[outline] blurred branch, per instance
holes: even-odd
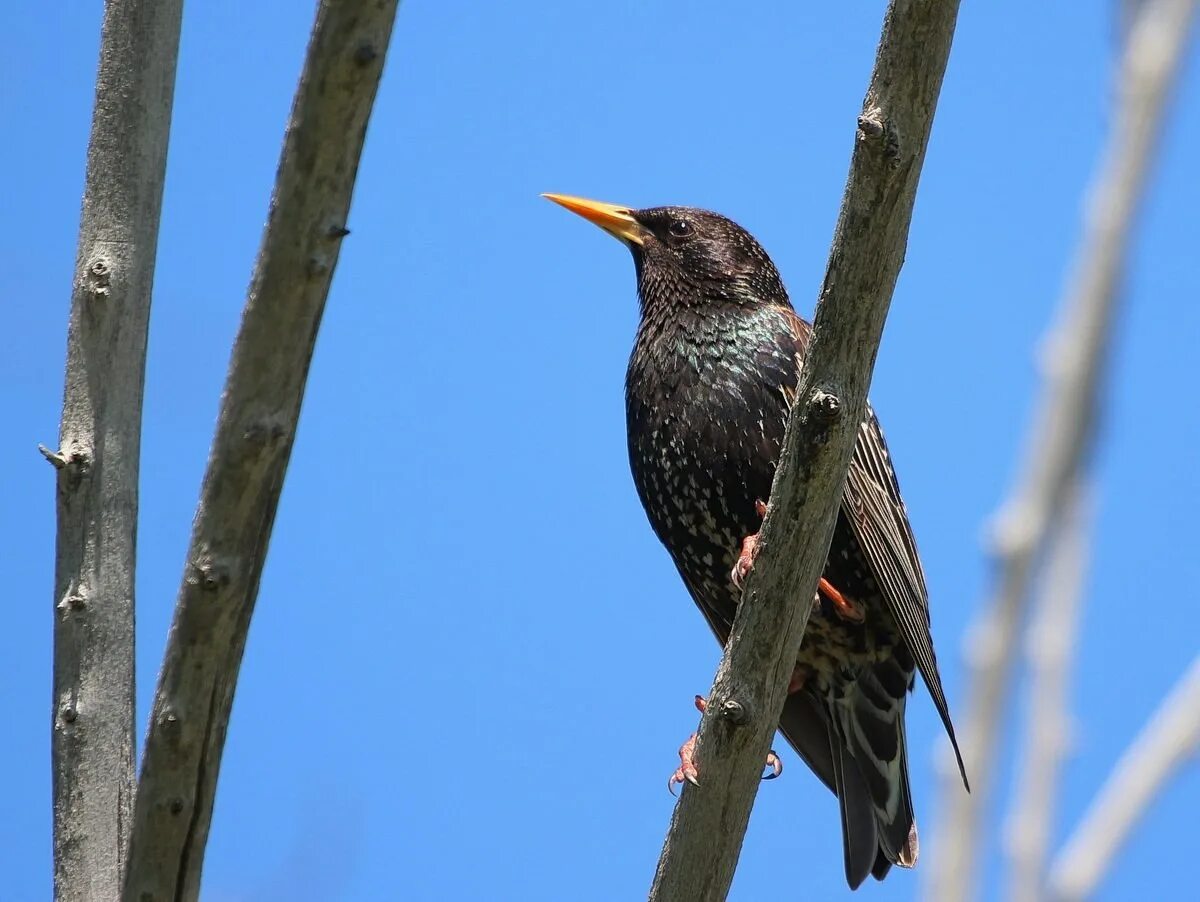
[[[108,0],[105,9],[67,340],[67,364],[59,451],[40,450],[56,468],[58,529],[56,548],[52,744],[55,898],[63,902],[116,898],[120,890],[134,790],[134,586],[141,420],[148,326],[181,20],[180,0]]]
[[[1123,756],[1053,866],[1050,882],[1051,898],[1067,902],[1088,898],[1098,886],[1119,849],[1155,797],[1160,793],[1175,770],[1200,751],[1200,657],[1197,657]]]
[[[179,596],[153,706],[135,810],[124,898],[129,901],[196,900],[222,753],[239,667],[297,424],[312,350],[342,241],[367,124],[381,74],[397,6],[396,0],[321,0],[291,114],[264,237],[233,352]]]
[[[655,902],[699,902],[724,899],[731,883],[766,754],[776,728],[818,580],[825,561],[854,440],[862,421],[870,378],[892,292],[903,261],[918,182],[955,24],[958,0],[893,0],[886,13],[874,70],[859,120],[848,180],[814,324],[814,336],[806,359],[754,566],[700,725],[696,750],[702,769],[701,786],[686,786],[673,816],[649,896]]]
[[[1118,32],[1121,47],[1125,47],[1143,6],[1149,0],[1117,0],[1118,10],[1117,18]]]
[[[1044,885],[1061,779],[1061,769],[1067,750],[1071,725],[1069,684],[1071,666],[1077,647],[1080,609],[1088,566],[1088,547],[1092,510],[1088,493],[1078,480],[1068,492],[1061,531],[1053,543],[1039,597],[1034,606],[1027,643],[1027,656],[1030,663],[1029,722],[1016,781],[1017,797],[1008,825],[1012,884],[1009,896],[1014,902],[1040,902],[1044,897]]]
[[[998,519],[994,539],[997,578],[994,593],[968,637],[969,689],[960,739],[975,790],[969,796],[959,792],[957,772],[947,754],[941,759],[942,811],[938,820],[940,835],[929,895],[936,902],[963,902],[973,897],[978,869],[975,859],[996,766],[1000,728],[1018,649],[1017,637],[1039,552],[1063,509],[1068,487],[1082,466],[1093,437],[1099,388],[1105,370],[1116,297],[1132,228],[1160,128],[1169,87],[1181,57],[1196,0],[1145,0],[1128,42],[1119,77],[1119,101],[1104,161],[1089,200],[1075,272],[1045,358],[1046,380],[1043,405],[1029,440],[1024,473]]]

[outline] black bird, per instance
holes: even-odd
[[[750,565],[811,329],[793,310],[778,272],[760,244],[740,226],[719,214],[686,207],[630,208],[549,193],[546,197],[589,220],[626,244],[634,256],[641,317],[626,377],[628,448],[634,483],[653,530],[668,551],[692,597],[720,642],[726,642],[740,598],[738,580]],[[913,534],[880,426],[869,406],[855,445],[832,543],[779,726],[789,743],[840,800],[846,879],[856,889],[869,873],[881,880],[893,864],[911,868],[917,861],[918,844],[908,777],[904,717],[906,699],[919,669],[962,765],[936,663],[929,627],[928,593]],[[681,749],[681,775],[694,780],[696,772]]]

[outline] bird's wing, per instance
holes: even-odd
[[[905,643],[925,682],[953,746],[965,786],[967,779],[941,682],[931,638],[927,588],[915,541],[883,434],[873,410],[868,403],[866,416],[859,429],[842,499],[842,510],[860,547]]]
[[[847,520],[905,642],[926,684],[953,746],[963,781],[967,786],[967,778],[941,682],[932,643],[927,588],[915,541],[883,434],[873,410],[868,403],[865,419],[860,426],[842,497],[842,512]],[[811,334],[811,327],[788,308],[798,358],[802,366]]]

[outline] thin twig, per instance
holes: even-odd
[[[955,24],[958,0],[893,0],[886,13],[874,71],[858,124],[848,180],[816,316],[814,337],[809,349],[771,497],[771,511],[762,528],[758,559],[751,573],[700,727],[696,752],[704,772],[701,786],[686,786],[673,816],[649,896],[655,902],[707,902],[726,898],[767,752],[778,721],[820,573],[828,552],[836,511],[855,437],[865,411],[866,394],[888,307],[903,260],[918,182]]]
[[[56,470],[58,524],[56,549],[52,737],[55,897],[61,902],[115,899],[120,892],[134,789],[134,581],[141,421],[147,335],[181,20],[181,0],[108,0],[105,9],[67,340],[67,367],[59,450],[39,449]]]
[[[1119,761],[1052,868],[1050,897],[1061,902],[1076,902],[1091,896],[1115,859],[1120,848],[1151,803],[1182,764],[1200,753],[1200,657],[1197,657]]]
[[[1060,534],[1055,538],[1029,628],[1026,651],[1030,666],[1028,725],[1017,778],[1017,795],[1008,826],[1008,843],[1011,860],[1011,885],[1009,897],[1014,902],[1040,902],[1045,896],[1045,879],[1058,799],[1062,764],[1066,757],[1071,726],[1070,707],[1070,669],[1075,656],[1083,594],[1088,567],[1088,550],[1092,508],[1087,490],[1077,481],[1068,495]]]
[[[975,861],[981,837],[982,813],[987,809],[997,762],[999,737],[1018,650],[1017,637],[1040,550],[1063,504],[1068,487],[1085,460],[1094,435],[1098,395],[1107,363],[1116,297],[1132,228],[1161,126],[1166,98],[1180,59],[1196,0],[1145,0],[1121,65],[1119,101],[1104,161],[1088,203],[1075,272],[1045,357],[1046,383],[1042,407],[1029,440],[1024,472],[998,520],[993,543],[997,575],[993,594],[968,636],[969,689],[960,739],[974,791],[968,796],[960,791],[957,772],[949,755],[941,756],[941,816],[929,897],[936,902],[963,902],[974,897],[979,871]]]
[[[323,0],[320,5],[289,123],[266,229],[233,353],[174,618],[153,705],[135,811],[124,899],[130,902],[197,899],[219,768],[237,677],[274,518],[296,430],[311,354],[341,245],[366,128],[384,62],[397,5],[396,0]]]

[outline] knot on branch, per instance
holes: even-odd
[[[817,389],[811,395],[807,406],[809,415],[818,422],[824,424],[832,423],[840,413],[842,405],[840,399],[830,391],[823,389]]]
[[[65,616],[70,613],[80,611],[85,608],[87,601],[86,597],[79,591],[69,591],[59,602],[56,607],[61,614]]]
[[[883,136],[885,129],[882,119],[882,113],[877,107],[865,112],[858,117],[857,124],[861,139],[866,140],[878,139]]]
[[[320,250],[309,257],[307,268],[307,276],[311,279],[318,279],[327,276],[332,270],[334,261],[333,252]],[[350,230],[342,223],[334,223],[327,226],[324,231],[324,238],[329,241],[338,242],[351,234]]]
[[[354,54],[354,60],[357,65],[364,67],[378,59],[379,53],[375,46],[369,43],[364,42],[358,46]]]
[[[901,161],[902,153],[901,143],[894,127],[888,123],[882,110],[877,107],[871,107],[863,112],[857,119],[858,139],[876,152],[882,155],[889,167],[894,168],[898,167]]]
[[[100,299],[108,295],[111,278],[111,264],[106,258],[97,258],[88,264],[86,271],[86,284],[89,291],[95,298]]]
[[[162,748],[170,748],[174,754],[180,751],[185,740],[183,720],[176,707],[170,703],[165,703],[154,715],[154,724],[152,732],[156,735],[155,741],[163,744]]]
[[[331,263],[326,257],[314,254],[309,258],[307,270],[308,278],[318,278],[328,273],[331,268]]]
[[[89,459],[87,455],[79,451],[69,450],[52,451],[43,444],[38,444],[37,449],[48,462],[58,471],[60,478],[60,483],[69,488],[75,488],[86,473],[89,465]]]
[[[719,710],[721,717],[733,726],[742,726],[749,722],[750,718],[749,713],[741,702],[733,699],[729,699],[722,703]]]
[[[232,576],[232,566],[227,559],[208,553],[203,553],[189,564],[186,582],[206,592],[216,592],[230,584]]]
[[[289,434],[284,420],[281,416],[274,414],[265,414],[250,422],[243,432],[242,437],[247,446],[247,450],[257,456],[278,447]]]

